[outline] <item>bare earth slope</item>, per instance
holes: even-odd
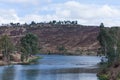
[[[97,40],[97,36],[99,32],[99,28],[95,26],[89,26],[73,25],[50,25],[46,26],[42,26],[28,27],[13,27],[1,28],[0,31],[0,35],[4,34],[8,34],[8,35],[12,36],[12,38],[15,44],[19,43],[19,41],[20,37],[24,36],[27,33],[32,32],[30,33],[35,33],[39,38],[39,42],[42,54],[43,53],[59,53],[63,54],[61,53],[72,54],[96,54],[98,47],[99,49],[99,44]],[[60,46],[64,47],[62,48],[64,49],[60,50]]]

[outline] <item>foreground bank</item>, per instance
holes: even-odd
[[[101,66],[105,66],[101,68],[101,71],[100,69],[97,75],[98,76],[100,80],[120,80],[120,63],[117,63],[113,64],[109,66],[108,66],[105,64]]]
[[[11,57],[12,58],[9,62],[2,60],[0,60],[0,66],[11,65],[15,65],[22,64],[20,65],[26,64],[30,64],[35,63],[38,59],[42,59],[40,58],[42,57],[33,55],[29,56],[27,61],[21,61],[21,55],[19,54],[12,54]]]

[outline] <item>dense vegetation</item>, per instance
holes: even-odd
[[[115,68],[119,67],[120,63],[120,28],[116,27],[106,28],[104,27],[103,23],[101,23],[100,28],[100,32],[98,38],[99,41],[101,46],[101,53],[105,55],[107,57],[108,61],[104,63],[106,64],[103,64],[107,66],[103,68],[105,69],[101,70],[104,71],[102,73],[102,77],[100,74],[100,80],[110,80],[111,78],[110,79],[111,74],[110,76],[109,71],[107,71],[111,66],[115,66],[113,67]],[[118,75],[117,73],[116,76]]]
[[[20,54],[21,56],[21,61],[23,62],[28,60],[29,56],[30,56],[37,53],[38,51],[38,37],[35,35],[30,33],[28,34],[27,34],[21,38],[19,47],[20,48],[16,49],[16,46],[12,44],[14,44],[11,39],[10,36],[6,35],[1,36],[0,39],[0,50],[3,56],[1,57],[3,57],[3,61],[8,62],[6,63],[10,63],[11,59],[11,54],[15,54],[14,53],[16,50],[18,52],[22,54]]]
[[[119,50],[120,46],[120,36],[119,38],[120,34],[120,28],[117,27],[107,28],[104,27],[103,22],[100,26],[100,32],[98,38],[99,41],[101,46],[101,53],[105,55],[108,59],[108,63],[112,64],[113,63],[118,62],[120,57],[120,48]]]

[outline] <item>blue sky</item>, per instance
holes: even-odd
[[[85,25],[98,25],[102,22],[107,26],[119,26],[120,24],[120,1],[118,0],[0,0],[0,24],[4,24],[12,22],[16,22],[25,23],[25,22],[29,23],[32,21],[41,22],[53,20],[78,20],[79,23]]]

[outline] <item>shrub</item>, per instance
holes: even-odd
[[[108,75],[104,74],[98,76],[99,78],[99,80],[109,80],[108,77]]]

